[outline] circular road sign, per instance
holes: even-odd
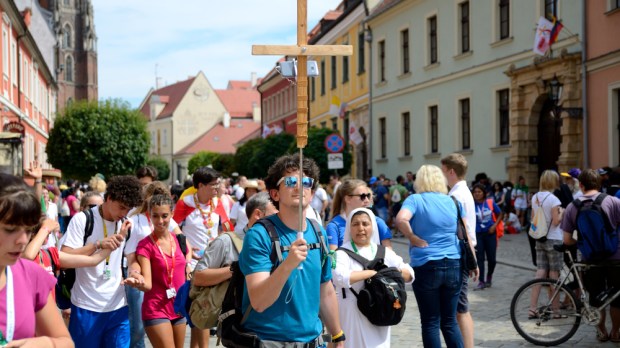
[[[336,133],[334,133],[327,136],[324,143],[326,150],[330,153],[341,153],[345,146],[345,142],[343,138],[343,137]]]

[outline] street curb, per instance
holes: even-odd
[[[533,266],[527,264],[519,263],[521,262],[508,261],[498,260],[497,263],[500,264],[511,267],[528,271],[536,272],[537,269]],[[399,237],[397,238],[393,238],[391,239],[392,243],[395,243],[403,245],[409,245],[409,241],[403,237]]]

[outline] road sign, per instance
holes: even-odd
[[[324,143],[326,150],[330,153],[340,153],[344,149],[345,143],[344,139],[339,134],[335,133],[334,133],[327,136]]]
[[[343,154],[341,153],[331,153],[327,155],[328,157],[328,169],[343,169],[344,167]]]

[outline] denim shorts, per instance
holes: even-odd
[[[461,289],[459,295],[457,306],[457,313],[463,314],[469,312],[468,289],[468,285],[469,273],[461,263],[462,280]]]

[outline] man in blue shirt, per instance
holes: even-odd
[[[262,341],[270,341],[269,346],[285,347],[294,343],[311,347],[317,347],[321,345],[322,319],[336,347],[344,347],[344,336],[339,323],[338,305],[335,291],[331,281],[331,264],[328,258],[320,248],[309,248],[309,245],[317,244],[319,235],[305,217],[305,209],[312,198],[311,189],[318,184],[319,169],[312,159],[304,158],[302,168],[299,168],[299,155],[287,155],[279,158],[269,169],[265,184],[272,200],[279,212],[269,218],[275,225],[282,246],[289,247],[289,251],[283,251],[283,260],[272,272],[273,264],[270,258],[273,244],[263,224],[255,224],[246,234],[242,251],[239,258],[239,265],[245,277],[243,308],[251,304],[252,308],[248,317],[242,325],[245,330],[256,333]],[[300,204],[303,216],[303,238],[298,237]],[[305,176],[300,184],[299,175],[300,169]]]

